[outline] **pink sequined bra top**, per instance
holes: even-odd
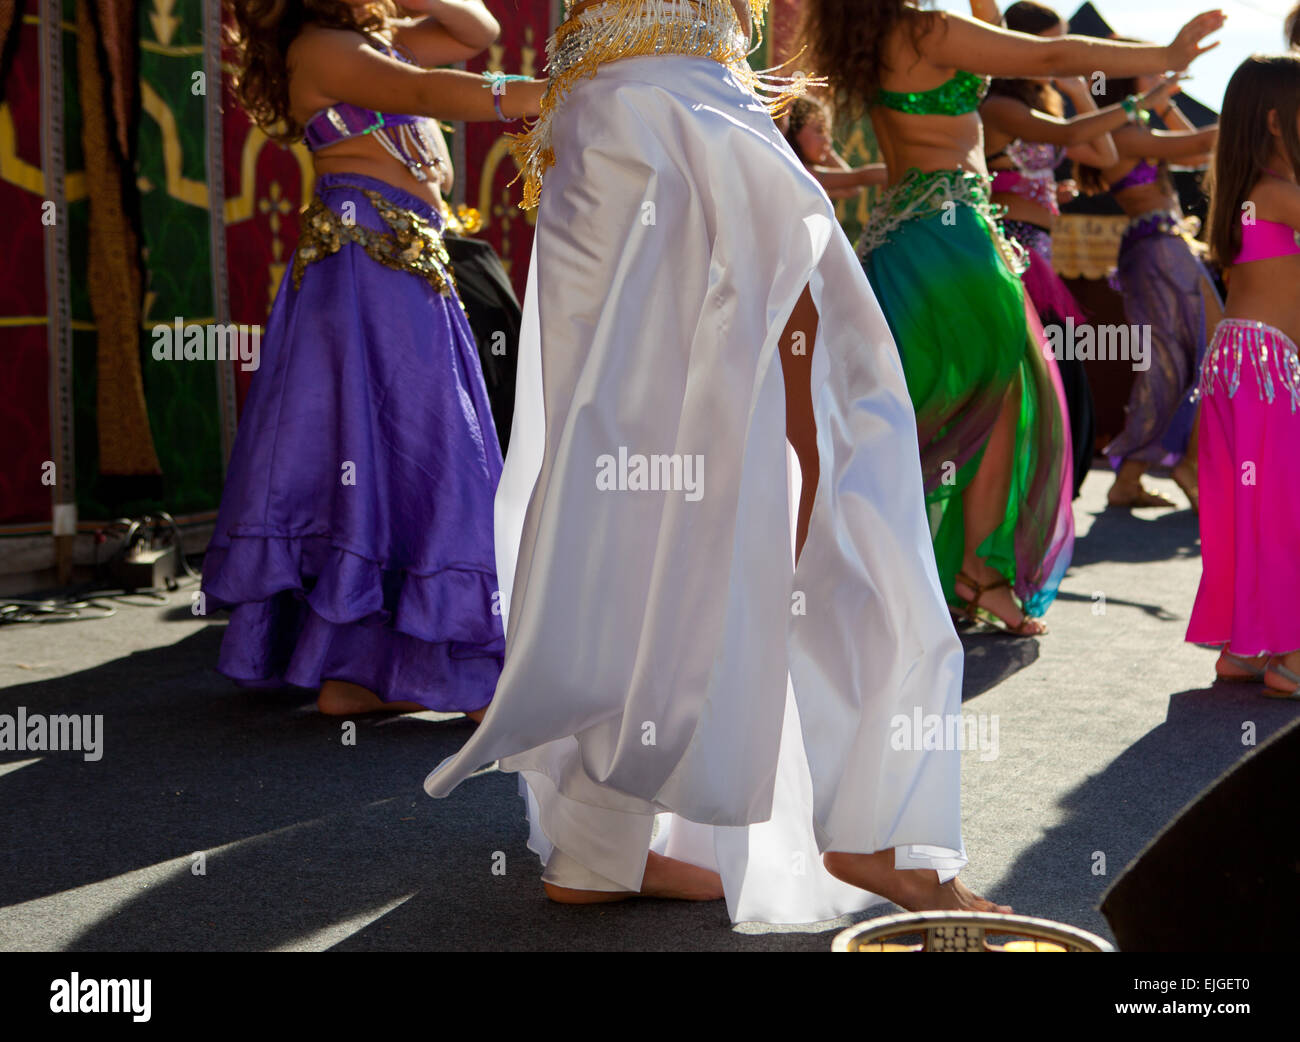
[[[1247,214],[1243,212],[1241,224],[1242,246],[1233,264],[1239,264],[1300,254],[1300,234],[1290,224],[1261,220],[1247,221]]]
[[[340,102],[313,115],[305,125],[304,140],[308,149],[314,153],[347,139],[370,135],[391,155],[404,165],[418,181],[424,182],[429,179],[430,172],[443,162],[438,143],[435,121],[427,117],[404,114],[380,113],[345,102]],[[395,49],[378,41],[371,40],[371,45],[392,57],[413,64]]]
[[[1013,168],[993,171],[992,192],[1014,194],[1042,207],[1055,216],[1060,214],[1055,170],[1064,157],[1064,150],[1058,146],[1041,143],[1028,143],[1016,140],[986,159],[990,161],[1006,156],[1013,164]]]

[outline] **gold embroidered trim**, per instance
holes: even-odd
[[[307,265],[336,254],[345,244],[354,243],[362,247],[372,259],[391,269],[410,272],[424,279],[443,296],[451,296],[455,287],[450,260],[440,230],[415,213],[395,206],[377,192],[357,186],[338,186],[356,188],[363,193],[391,231],[386,233],[345,221],[317,195],[300,216],[300,238],[293,265],[293,282],[295,290],[299,289]]]
[[[772,69],[754,71],[745,59],[762,44],[761,22],[770,0],[750,0],[749,5],[757,36],[751,48],[729,0],[610,0],[569,17],[570,0],[566,0],[566,18],[547,43],[549,82],[541,103],[539,116],[524,133],[508,135],[512,140],[510,151],[524,180],[522,209],[538,206],[544,172],[556,162],[551,139],[551,122],[555,107],[577,80],[594,77],[600,65],[623,58],[661,54],[708,57],[727,67],[742,83],[758,96],[764,95],[769,112],[777,117],[812,85],[824,84],[826,79],[799,73],[793,76],[774,75],[794,59]]]

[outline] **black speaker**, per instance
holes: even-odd
[[[1122,951],[1294,951],[1300,938],[1300,718],[1256,748],[1194,800],[1142,852],[1105,893],[1100,906]]]

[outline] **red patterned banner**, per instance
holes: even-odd
[[[463,191],[456,197],[479,212],[484,225],[476,235],[489,241],[499,254],[519,297],[523,298],[533,234],[533,215],[518,208],[522,182],[509,186],[519,172],[508,152],[508,133],[520,127],[487,122],[463,125],[457,131],[465,137],[457,175]],[[545,43],[554,26],[556,13],[549,0],[489,0],[489,6],[502,26],[501,37],[485,53],[467,64],[469,71],[489,70],[540,76],[545,64]]]

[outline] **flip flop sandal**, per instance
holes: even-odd
[[[1248,659],[1234,654],[1225,650],[1221,654],[1222,659],[1246,673],[1248,676],[1229,676],[1218,673],[1216,664],[1216,678],[1226,682],[1263,682],[1268,665],[1256,665]]]
[[[1300,675],[1286,667],[1281,665],[1273,665],[1268,667],[1269,671],[1281,676],[1295,686],[1288,690],[1279,689],[1265,683],[1263,694],[1267,697],[1285,700],[1295,700],[1300,701]]]

